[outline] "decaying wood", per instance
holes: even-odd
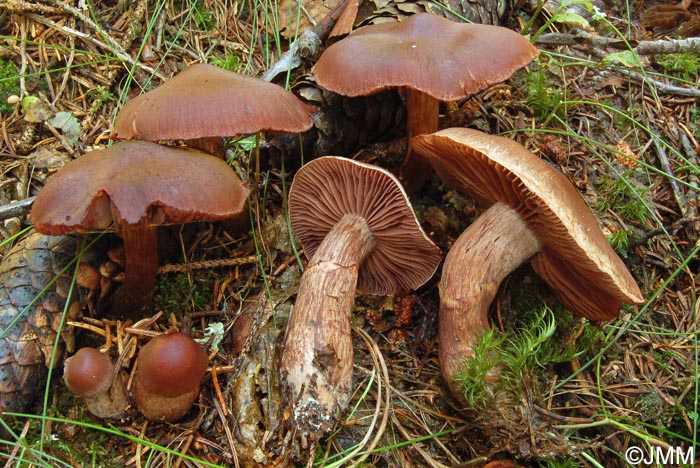
[[[609,47],[622,50],[632,50],[638,54],[642,55],[665,54],[671,54],[696,51],[700,51],[700,38],[674,39],[664,39],[652,41],[639,41],[633,40],[625,41],[620,38],[603,36],[582,30],[577,30],[576,33],[559,33],[561,32],[543,34],[537,38],[536,44],[547,45],[574,45],[587,43],[599,48]]]

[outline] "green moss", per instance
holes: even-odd
[[[634,409],[639,412],[639,417],[641,421],[648,422],[661,425],[662,427],[667,425],[669,420],[672,416],[672,409],[661,397],[658,392],[652,390],[647,393],[640,396],[634,402]]]
[[[608,236],[608,241],[612,248],[619,254],[626,256],[629,247],[630,241],[629,236],[627,230],[623,229],[619,229]]]
[[[213,12],[209,10],[205,9],[199,6],[203,3],[202,2],[189,0],[191,1],[186,2],[191,10],[192,18],[197,26],[201,30],[208,31],[212,31],[216,24],[216,18]]]
[[[493,403],[493,398],[512,398],[518,400],[525,390],[525,386],[537,388],[543,380],[544,371],[552,365],[569,361],[587,351],[576,343],[569,343],[568,336],[556,331],[569,329],[565,326],[557,327],[558,322],[568,322],[573,320],[571,314],[562,310],[557,312],[548,307],[542,307],[525,315],[521,329],[507,335],[492,328],[480,336],[474,347],[474,355],[465,360],[463,372],[459,373],[456,378],[460,384],[467,403],[473,409],[481,409]]]
[[[555,460],[557,461],[552,460],[538,461],[538,467],[543,468],[579,468],[583,466],[581,462],[571,459],[564,459],[562,460]]]
[[[562,106],[564,94],[560,87],[556,86],[552,82],[548,80],[548,73],[547,68],[540,66],[537,70],[527,75],[525,90],[525,95],[530,107],[537,112],[540,119],[543,120],[549,116],[558,113]]]
[[[689,109],[690,121],[690,125],[692,132],[696,135],[700,134],[700,111],[697,107],[693,107]]]
[[[612,174],[607,174],[593,181],[593,184],[598,191],[599,195],[598,201],[595,204],[595,209],[601,213],[610,210],[621,215],[626,219],[646,226],[650,221],[651,214],[647,205],[647,199],[649,195],[649,189],[635,181],[633,170],[630,169],[620,176]]]
[[[20,91],[19,84],[19,75],[14,65],[9,61],[0,59],[0,113],[7,114],[12,113],[14,109],[13,105],[7,103],[8,97],[12,95],[19,95]]]
[[[173,273],[160,276],[156,285],[154,304],[157,310],[161,310],[165,313],[171,313],[180,314],[188,310],[201,310],[207,308],[211,302],[213,291],[212,286],[214,283],[213,273],[208,272],[201,274],[192,274],[190,278],[187,273]]]
[[[113,93],[103,86],[100,85],[95,88],[90,90],[86,94],[86,98],[93,100],[90,109],[90,114],[94,114],[104,105],[111,102],[115,102],[115,97]]]
[[[241,62],[241,58],[235,54],[231,54],[227,49],[223,57],[215,56],[210,58],[210,64],[229,71],[236,72],[240,72]]]
[[[661,54],[656,57],[656,64],[667,74],[686,81],[695,82],[700,75],[700,52],[683,52],[675,54]]]

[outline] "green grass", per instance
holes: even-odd
[[[564,459],[566,460],[554,461],[551,460],[541,461],[538,462],[538,468],[580,468],[584,465],[580,462],[572,459]]]
[[[183,459],[197,464],[204,467],[223,468],[223,465],[219,465],[197,457],[181,453],[174,449],[122,431],[115,426],[107,425],[101,425],[86,421],[47,416],[18,414],[10,413],[21,421],[27,421],[34,428],[50,423],[54,428],[64,425],[77,427],[79,431],[84,431],[85,440],[102,441],[111,440],[115,437],[140,446],[145,453],[142,457],[141,466],[145,467],[160,466],[169,466],[177,459]],[[0,444],[19,449],[15,456],[8,452],[0,453],[8,462],[13,461],[14,468],[45,467],[49,468],[62,467],[74,467],[72,463],[64,461],[60,455],[75,457],[75,448],[73,444],[63,445],[59,434],[52,434],[49,441],[39,443],[24,438],[0,421],[11,434],[14,440],[0,440]],[[88,452],[79,456],[89,462],[85,466],[103,467],[106,460],[97,458],[104,448],[100,448],[88,443]],[[56,455],[52,454],[53,449],[57,451]],[[131,457],[134,453],[130,453],[126,456]],[[112,459],[117,464],[119,459]]]
[[[662,254],[671,267],[667,272],[655,272],[659,276],[651,280],[652,267],[642,266],[640,281],[650,302],[636,310],[625,306],[622,312],[628,319],[605,325],[596,332],[594,351],[580,356],[581,368],[559,381],[555,390],[562,391],[583,372],[594,369],[601,413],[591,425],[572,426],[562,425],[561,430],[574,431],[606,425],[631,437],[630,445],[648,446],[661,442],[698,448],[698,366],[699,362],[697,318],[694,314],[679,328],[678,324],[662,322],[658,312],[663,303],[655,304],[654,299],[692,281],[688,266],[700,251],[700,245],[693,240],[681,246],[664,227],[670,223],[659,218],[653,191],[673,181],[691,195],[700,191],[691,181],[700,177],[697,160],[684,153],[654,125],[655,117],[646,115],[650,108],[632,97],[639,96],[639,87],[630,83],[618,85],[616,96],[607,100],[589,99],[570,94],[568,89],[558,92],[560,73],[550,74],[550,69],[565,70],[575,67],[616,70],[621,64],[613,60],[602,62],[546,51],[539,59],[540,64],[528,78],[523,92],[529,106],[536,111],[538,125],[526,131],[532,133],[550,133],[582,144],[588,161],[599,166],[598,176],[588,180],[595,193],[592,205],[593,211],[622,222],[607,239],[616,251],[634,261],[628,247],[638,234],[661,228],[661,239],[671,247]],[[624,358],[630,338],[638,334],[641,342],[665,343],[672,349],[676,342],[688,343],[688,367],[669,366],[670,355],[656,352],[646,357],[660,377],[669,379],[677,389],[685,389],[682,399],[672,392],[676,404],[670,404],[653,389],[633,399],[633,405],[642,415],[634,420],[626,419],[615,409],[607,406],[609,392],[605,365]],[[662,73],[640,70],[645,80],[641,85],[653,108],[660,108],[664,105],[657,95],[652,79],[689,84],[698,77],[698,53],[659,57],[656,64]],[[491,356],[477,359],[471,379],[477,383],[466,396],[483,402],[483,391],[478,388],[479,377],[509,342],[492,330],[478,346]],[[624,156],[606,136],[591,134],[586,126],[601,119],[609,120],[612,127],[637,155],[635,168],[624,168],[619,162]],[[604,446],[602,451],[585,451],[578,459],[553,462],[540,461],[541,466],[576,466],[582,462],[599,467],[609,466],[613,459],[623,463],[624,455]],[[700,127],[700,111],[695,105],[689,109],[690,121],[684,122],[696,136]],[[626,36],[602,17],[600,25],[610,25],[604,30],[596,25],[596,29],[626,41]],[[662,169],[655,156],[655,151],[664,151],[671,162],[672,173]],[[691,293],[686,310],[698,312],[698,298]],[[592,193],[583,186],[582,193]],[[546,27],[536,33],[549,32]]]

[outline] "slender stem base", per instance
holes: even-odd
[[[436,132],[438,128],[439,110],[439,101],[429,95],[417,90],[406,89],[406,97],[408,140],[408,150],[403,164],[401,168],[401,177],[404,188],[409,194],[414,193],[424,185],[432,173],[432,167],[429,161],[411,149],[411,138],[418,135]]]
[[[296,301],[290,320],[280,364],[280,371],[284,394],[291,403],[295,428],[303,438],[316,438],[333,429],[338,418],[349,402],[353,364],[353,353],[351,329],[351,313],[357,281],[358,266],[375,245],[375,240],[364,219],[356,215],[345,215],[330,231],[305,269],[300,283]]]
[[[138,319],[142,310],[150,305],[153,297],[158,269],[157,244],[157,234],[156,227],[134,227],[126,226],[121,229],[119,233],[123,240],[126,259],[123,283],[115,295],[112,306],[112,312],[119,317]]]
[[[482,332],[488,328],[488,311],[503,278],[541,249],[539,241],[522,220],[517,212],[505,204],[496,203],[472,223],[455,242],[445,259],[440,283],[439,346],[439,355],[441,371],[453,394],[459,397],[460,391],[455,381],[455,375],[462,370],[464,360],[474,353],[472,347]]]

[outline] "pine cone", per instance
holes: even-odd
[[[68,311],[67,321],[77,319],[85,305],[92,301],[99,286],[99,269],[92,265],[97,258],[89,253],[83,255],[79,272],[79,284],[74,290],[68,308],[64,307],[69,294],[74,269],[70,267],[60,274],[76,255],[82,243],[81,237],[71,236],[47,236],[35,233],[28,236],[14,246],[0,263],[0,413],[26,411],[44,389],[48,368],[62,364],[65,351],[72,349],[73,336],[71,327],[64,328],[54,354],[54,348],[64,309]]]

